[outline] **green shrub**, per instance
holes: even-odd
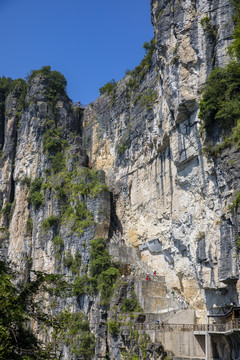
[[[210,26],[210,21],[211,21],[209,17],[205,17],[201,19],[200,22],[201,26],[204,28],[206,28]]]
[[[70,268],[72,265],[73,261],[73,257],[71,253],[72,252],[66,252],[64,256],[63,261],[64,266]]]
[[[105,177],[103,172],[97,171],[92,169],[84,168],[79,172],[81,182],[77,188],[82,195],[92,195],[94,199],[99,193],[108,189],[104,181],[105,181]]]
[[[147,110],[153,109],[152,108],[153,103],[157,100],[158,94],[157,96],[157,91],[149,90],[147,93],[142,96],[141,101],[141,105],[145,107],[146,107]]]
[[[27,233],[30,234],[32,233],[33,227],[33,221],[31,217],[29,217],[27,221],[26,228]]]
[[[112,262],[111,258],[106,247],[106,243],[104,239],[100,238],[98,239],[92,240],[90,250],[90,279],[86,274],[81,277],[77,276],[74,282],[74,293],[76,296],[80,295],[84,293],[92,294],[98,291],[101,293],[101,301],[103,305],[109,305],[114,290],[114,286],[118,277],[120,276],[119,268],[118,264]]]
[[[63,261],[64,266],[69,268],[73,274],[78,274],[80,270],[81,264],[81,254],[78,252],[76,252],[75,257],[74,259],[72,255],[70,252],[66,252],[64,256]]]
[[[122,137],[116,147],[117,151],[117,152],[120,156],[124,155],[125,151],[126,151],[128,146],[127,141],[127,135],[126,135]]]
[[[92,359],[94,353],[95,343],[95,339],[94,335],[90,331],[89,324],[87,318],[84,314],[80,313],[71,313],[65,310],[57,315],[55,325],[51,334],[52,340],[48,345],[51,350],[53,355],[54,347],[58,350],[58,354],[60,349],[64,350],[62,346],[67,345],[72,359],[72,357],[82,359]],[[60,357],[52,355],[48,358],[55,359]]]
[[[20,118],[23,109],[27,106],[25,100],[27,88],[26,84],[24,80],[19,78],[19,79],[14,80],[10,78],[7,78],[4,76],[0,78],[0,116],[3,118],[8,115],[5,112],[5,101],[7,96],[10,92],[14,92],[18,100],[17,99],[16,117]]]
[[[57,249],[58,248],[63,249],[64,247],[64,242],[62,238],[58,235],[53,238],[54,247]]]
[[[28,81],[30,82],[33,78],[37,76],[44,77],[47,81],[47,96],[48,100],[52,102],[56,100],[60,95],[66,95],[66,90],[67,82],[65,78],[60,72],[56,71],[52,71],[50,66],[43,66],[41,69],[37,70],[32,70],[28,76]]]
[[[91,245],[90,252],[91,258],[90,273],[92,277],[96,277],[98,276],[104,271],[111,267],[111,258],[106,247],[106,243],[105,239],[101,238],[94,240],[91,241]]]
[[[217,35],[217,28],[216,26],[211,24],[211,21],[209,17],[205,17],[201,19],[200,22],[201,25],[208,35],[209,35],[213,38],[215,39]]]
[[[42,191],[41,192],[42,184],[42,178],[38,178],[31,182],[30,188],[29,195],[27,199],[29,203],[33,204],[34,208],[36,209],[41,205],[44,203],[44,195]]]
[[[197,235],[195,240],[198,241],[199,241],[205,238],[205,232],[199,232],[198,235]]]
[[[131,75],[131,71],[132,72],[130,69],[126,69],[125,72],[125,77],[127,75]]]
[[[77,251],[75,254],[75,258],[74,258],[70,267],[70,269],[73,275],[74,274],[79,274],[80,269],[82,260],[81,254]]]
[[[147,54],[151,48],[151,44],[149,42],[145,41],[143,45],[143,49],[145,50],[145,54]]]
[[[235,195],[234,199],[232,203],[232,204],[229,205],[229,209],[233,215],[235,210],[235,209],[239,207],[240,205],[240,189]]]
[[[62,238],[58,235],[56,235],[53,239],[54,249],[54,253],[55,257],[59,262],[57,269],[60,270],[61,266],[60,260],[61,262],[61,256],[62,252],[64,249],[64,242]]]
[[[52,159],[52,166],[51,168],[54,174],[61,172],[65,167],[65,155],[63,153],[59,152],[58,151]]]
[[[94,292],[95,292],[96,287],[96,283],[94,280],[96,279],[90,279],[86,274],[84,275],[75,277],[74,283],[73,292],[75,296],[78,296],[82,294],[91,294]]]
[[[94,337],[91,335],[86,317],[83,315],[74,314],[64,311],[57,315],[53,311],[49,317],[49,309],[46,304],[40,307],[40,299],[44,298],[42,290],[50,296],[54,294],[54,306],[60,306],[57,296],[68,296],[69,284],[62,280],[62,277],[52,274],[44,274],[39,271],[34,272],[34,280],[31,278],[28,282],[23,283],[19,286],[19,278],[20,274],[16,273],[11,269],[2,261],[0,261],[0,291],[1,295],[0,308],[0,358],[6,360],[14,359],[15,360],[31,359],[36,360],[54,359],[59,358],[57,354],[61,354],[66,343],[69,344],[70,352],[74,354],[75,349],[80,345],[80,339],[84,340],[80,353],[84,355],[86,359],[91,359],[90,353],[93,352]],[[44,334],[44,347],[40,340],[35,336],[29,325],[33,318],[37,319],[38,323]],[[30,265],[32,260],[28,259]]]
[[[140,357],[136,354],[123,353],[122,355],[124,360],[140,360]]]
[[[94,223],[93,221],[93,217],[92,213],[88,210],[86,206],[85,201],[81,201],[80,203],[79,200],[73,209],[70,205],[68,208],[67,213],[66,211],[67,216],[72,222],[72,230],[73,232],[77,232],[81,235],[84,231],[84,229],[90,226]]]
[[[11,210],[12,206],[12,203],[6,203],[4,207],[2,208],[0,213],[8,218],[10,217]]]
[[[217,156],[225,149],[234,146],[239,149],[240,143],[240,65],[236,62],[232,62],[224,68],[217,68],[212,71],[208,79],[203,92],[203,96],[200,102],[200,107],[199,118],[203,120],[203,124],[202,126],[206,131],[208,135],[212,134],[215,130],[214,126],[219,126],[224,137],[223,141],[215,146],[206,145],[203,149],[203,153],[209,156]]]
[[[239,63],[240,59],[240,5],[238,0],[232,0],[232,2],[234,6],[234,13],[233,17],[234,27],[233,35],[234,39],[231,46],[229,48],[229,52],[231,56],[236,58]]]
[[[31,183],[31,178],[29,178],[29,177],[25,175],[21,180],[20,183],[21,185],[25,184],[29,187]]]
[[[116,81],[113,79],[107,83],[102,87],[99,90],[100,95],[103,95],[105,93],[108,95],[114,94],[113,93],[117,85]]]
[[[113,320],[109,320],[107,324],[108,326],[108,331],[109,331],[111,335],[116,336],[119,334],[121,323],[116,321],[116,320],[111,319]]]
[[[1,209],[0,214],[5,216],[8,221],[10,220],[13,214],[13,213],[15,206],[15,200],[11,203],[6,203],[4,207]]]
[[[203,96],[200,102],[200,110],[199,117],[203,120],[203,124],[206,130],[209,130],[211,126],[217,122],[223,129],[228,130],[234,126],[240,117],[240,65],[234,62],[232,62],[224,68],[215,68],[211,73],[207,81],[207,83],[204,89]]]
[[[92,241],[91,244],[90,253],[91,257],[90,266],[90,273],[92,277],[96,279],[97,286],[98,292],[100,290],[102,303],[105,305],[109,305],[113,292],[115,283],[120,274],[117,264],[113,263],[106,247],[106,243],[104,239],[100,238]]]
[[[153,39],[149,42],[151,43],[145,42],[143,46],[143,47],[145,51],[145,55],[143,60],[141,62],[132,72],[132,73],[134,76],[139,75],[143,69],[145,74],[148,69],[149,69],[151,62],[152,57],[155,47],[156,42],[153,37]]]
[[[218,156],[222,150],[232,146],[239,148],[240,144],[240,62],[240,5],[238,0],[232,0],[234,7],[234,14],[233,18],[234,22],[234,40],[229,49],[231,55],[237,61],[233,61],[224,68],[215,68],[210,74],[203,92],[203,96],[200,102],[200,111],[199,116],[203,121],[203,127],[209,135],[213,130],[213,126],[219,125],[222,130],[224,138],[223,142],[215,146],[206,146],[202,152],[209,156]],[[203,18],[200,24],[204,27],[208,27],[210,22],[210,18]]]
[[[51,227],[56,226],[59,224],[59,218],[55,215],[51,215],[42,222],[42,226],[45,231],[49,230]]]
[[[64,149],[65,149],[68,143],[67,142],[64,138],[64,132],[57,128],[56,127],[54,122],[47,122],[45,126],[46,130],[44,134],[43,135],[43,148],[45,153],[51,154],[55,154],[60,152]]]
[[[125,298],[122,303],[121,308],[122,311],[127,313],[130,312],[141,312],[142,310],[142,309],[138,302],[135,292],[133,292],[132,291],[131,298]]]
[[[119,269],[113,266],[111,266],[106,270],[101,273],[98,277],[97,282],[98,282],[97,286],[98,290],[101,294],[101,298],[103,306],[104,305],[109,305],[113,292],[115,283],[117,279],[120,275]]]

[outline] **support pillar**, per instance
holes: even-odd
[[[205,360],[209,360],[212,359],[212,355],[211,340],[209,333],[206,330],[205,337],[205,351],[206,355],[205,356]]]

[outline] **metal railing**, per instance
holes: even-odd
[[[217,332],[215,333],[222,332],[226,332],[236,330],[236,331],[240,331],[240,319],[236,319],[224,324],[168,324],[153,322],[155,323],[135,323],[132,327],[136,330],[154,330],[162,332],[180,331],[191,332],[199,331],[200,332]]]
[[[76,106],[80,108],[87,108],[88,106],[88,104],[83,104],[80,102],[74,102],[72,103],[75,107]]]

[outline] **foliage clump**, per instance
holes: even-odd
[[[52,155],[61,152],[67,145],[67,141],[64,139],[63,134],[61,130],[57,128],[54,121],[50,121],[46,123],[45,128],[46,129],[44,134],[43,135],[43,148],[45,153],[52,154]]]
[[[229,209],[231,212],[233,214],[236,208],[237,209],[240,205],[240,190],[235,194],[233,202],[229,205]]]
[[[13,211],[14,203],[6,203],[4,207],[1,209],[0,214],[0,215],[4,215],[8,220],[10,219]]]
[[[70,269],[72,273],[73,274],[75,275],[79,273],[81,265],[81,261],[82,259],[81,254],[77,251],[75,255],[75,259],[72,255],[71,252],[66,252],[64,256],[63,261],[64,266]]]
[[[85,229],[94,224],[93,217],[92,213],[88,210],[86,204],[84,200],[80,201],[77,201],[76,205],[73,208],[70,204],[63,215],[64,222],[65,221],[71,222],[71,226],[72,232],[76,232],[80,235],[84,234],[84,229]]]
[[[45,231],[48,231],[50,228],[55,226],[56,227],[59,223],[59,218],[55,215],[51,215],[42,222],[42,226]]]
[[[84,359],[91,359],[94,349],[94,335],[90,333],[89,326],[86,317],[82,314],[72,314],[66,311],[63,311],[57,314],[49,316],[49,310],[46,304],[42,303],[40,294],[47,293],[56,300],[54,302],[58,301],[58,297],[64,297],[71,294],[71,289],[61,276],[52,274],[45,274],[41,272],[33,272],[33,278],[30,282],[23,284],[17,284],[18,274],[13,272],[6,263],[0,261],[0,356],[0,360],[47,360],[59,358],[65,344],[69,345],[69,352],[78,356],[85,356]],[[30,321],[36,320],[45,334],[45,345],[37,338],[29,326]]]
[[[229,49],[230,54],[234,60],[225,67],[213,69],[208,79],[205,87],[203,91],[203,96],[200,102],[200,109],[199,118],[203,120],[202,128],[206,130],[207,133],[210,133],[214,126],[218,125],[222,131],[224,137],[223,142],[214,147],[209,145],[204,148],[203,151],[206,155],[214,156],[218,156],[223,149],[233,146],[239,147],[240,143],[240,6],[238,0],[232,0],[234,7],[234,13],[233,17],[234,25],[234,31],[233,33],[234,39]],[[210,20],[204,17],[201,21],[202,26],[208,24]]]
[[[135,292],[133,291],[131,295],[131,298],[125,298],[122,303],[121,308],[122,311],[126,313],[133,312],[141,312],[142,310],[142,309],[138,302]]]
[[[25,175],[21,180],[20,183],[22,185],[26,184],[29,188],[31,183],[31,178],[29,178],[29,177]]]
[[[28,221],[27,219],[26,230],[29,235],[30,234],[32,233],[33,227],[33,220],[29,215]]]
[[[237,62],[232,62],[224,68],[215,68],[211,73],[207,81],[200,104],[200,110],[199,117],[203,120],[203,124],[207,131],[212,126],[218,123],[221,128],[227,130],[237,124],[237,121],[240,117],[240,66]]]
[[[108,95],[112,95],[117,85],[116,81],[113,79],[107,83],[102,87],[99,90],[100,95],[102,95],[106,93]]]
[[[157,99],[157,91],[149,90],[151,91],[149,91],[145,94],[142,96],[141,100],[141,104],[144,108],[145,106],[147,110],[151,110],[153,106],[153,104]]]
[[[216,38],[217,34],[217,28],[216,26],[211,24],[211,19],[209,17],[205,17],[200,20],[200,23],[202,27],[206,32],[208,35],[214,39]]]
[[[46,79],[47,85],[47,98],[49,101],[53,103],[58,97],[62,95],[66,95],[66,90],[67,82],[65,78],[60,72],[51,70],[51,66],[43,66],[41,69],[37,70],[32,70],[28,76],[28,81],[31,82],[34,78],[38,76],[43,78]]]
[[[103,305],[109,305],[114,289],[115,283],[117,279],[120,275],[119,269],[119,265],[113,262],[110,256],[106,246],[106,241],[101,238],[91,241],[90,256],[90,278],[86,275],[83,277],[76,277],[74,284],[74,291],[75,295],[80,295],[85,292],[88,293],[92,293],[101,292],[101,301]]]
[[[153,37],[153,39],[151,39],[150,43],[145,41],[143,47],[145,51],[145,55],[143,59],[139,65],[132,71],[132,75],[134,76],[139,75],[139,79],[141,82],[141,80],[149,68],[150,68],[152,56],[154,51],[156,42]]]
[[[94,354],[95,344],[95,339],[94,335],[90,331],[89,324],[86,315],[79,313],[71,313],[66,311],[61,313],[58,317],[60,328],[55,330],[58,336],[58,333],[61,341],[69,347],[70,354],[79,358],[88,360],[92,359]]]
[[[118,146],[116,148],[118,153],[121,157],[124,154],[127,149],[128,146],[127,141],[127,136],[123,136],[122,138],[117,145]]]
[[[6,115],[5,110],[5,101],[9,93],[11,92],[16,96],[18,100],[17,103],[17,107],[15,115],[19,121],[23,109],[27,106],[27,104],[25,100],[27,90],[27,86],[25,81],[23,79],[19,78],[14,80],[10,78],[7,78],[4,76],[0,78],[0,116],[2,119]],[[2,150],[3,143],[2,145],[0,142],[0,150]]]
[[[96,280],[97,287],[96,288],[101,294],[102,303],[105,305],[109,304],[111,297],[113,293],[115,283],[120,274],[119,269],[119,265],[113,262],[112,261],[106,246],[106,241],[102,238],[98,238],[100,239],[92,240],[91,244],[90,253],[91,258],[90,267],[90,274],[92,278]]]
[[[109,331],[111,335],[116,336],[118,335],[120,330],[121,324],[121,322],[119,322],[113,319],[112,319],[108,321],[108,331]]]
[[[239,62],[240,62],[240,4],[238,0],[232,0],[232,2],[234,6],[234,13],[233,17],[234,27],[233,35],[234,39],[231,46],[229,47],[229,51],[230,55],[234,58]]]
[[[28,199],[28,202],[34,206],[34,209],[38,209],[44,202],[44,195],[42,191],[43,178],[36,178],[35,180],[31,182]]]
[[[130,102],[131,96],[133,99],[133,106],[142,98],[141,106],[146,107],[148,111],[152,106],[153,101],[155,101],[154,96],[155,98],[155,92],[150,90],[149,89],[148,94],[142,92],[137,95],[136,94],[139,88],[140,84],[147,72],[151,65],[152,58],[155,48],[156,40],[155,42],[154,38],[149,42],[145,42],[143,46],[145,51],[145,55],[143,59],[139,65],[135,67],[132,71],[128,71],[127,75],[129,76],[128,85],[127,83],[128,92],[127,90],[128,101]]]

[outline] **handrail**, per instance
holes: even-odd
[[[80,108],[87,108],[88,106],[88,104],[83,104],[80,102],[74,102],[72,103],[75,107],[76,106]]]
[[[240,331],[240,319],[236,319],[224,324],[167,324],[154,322],[150,323],[137,323],[133,324],[133,328],[136,330],[156,330],[161,332],[172,331],[185,331],[192,332],[196,331],[203,332],[226,332],[234,330],[236,330]]]

